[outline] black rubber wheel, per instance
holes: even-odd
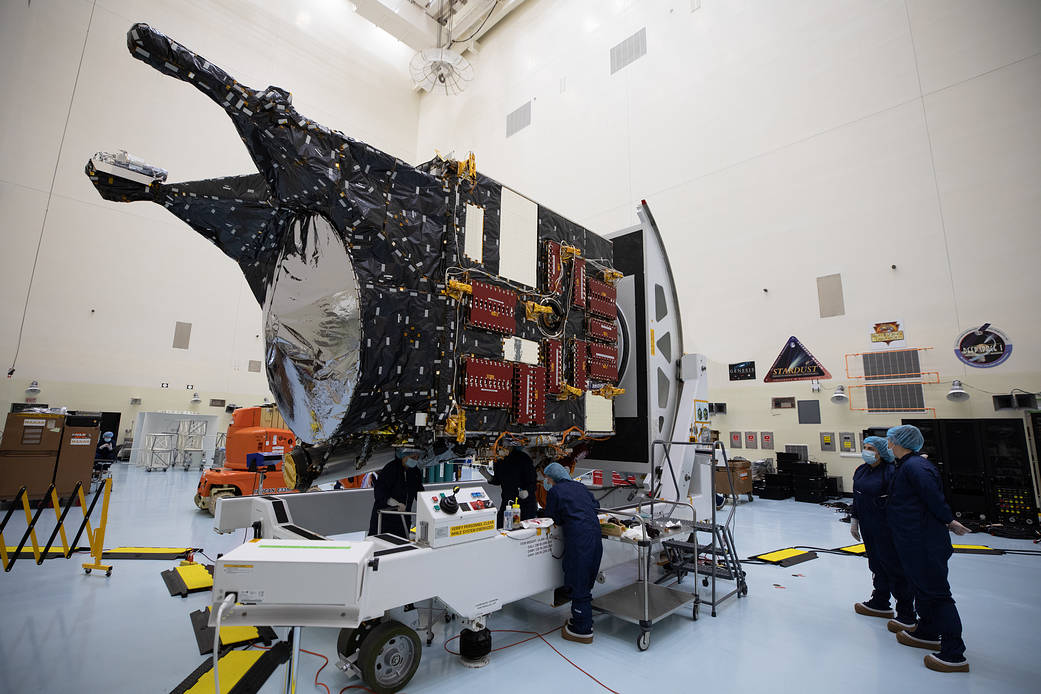
[[[640,635],[637,640],[637,646],[639,651],[644,651],[648,650],[650,643],[650,632],[646,631],[642,631]]]
[[[370,632],[377,626],[379,622],[373,621],[362,623],[358,628],[344,628],[339,630],[337,641],[337,652],[342,658],[346,659],[357,651],[361,643]]]
[[[707,577],[702,579],[702,584],[704,587],[708,587],[709,583],[709,581]]]
[[[753,502],[754,500],[753,494],[751,492],[747,495],[749,503],[750,502]]]
[[[696,603],[693,605],[692,616],[693,620],[697,622],[699,615],[699,605],[700,604]]]
[[[370,689],[379,694],[392,694],[400,690],[408,684],[418,668],[422,652],[422,645],[419,637],[414,630],[396,621],[388,621],[380,624],[362,639],[356,664],[361,671],[364,682]]]
[[[85,574],[90,574],[92,570],[89,568],[84,568]]]
[[[112,573],[112,569],[111,568],[107,570],[106,571],[106,577],[111,577]]]
[[[740,590],[742,596],[747,596],[748,592],[748,589],[747,584],[742,583]]]

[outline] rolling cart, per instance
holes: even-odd
[[[611,541],[633,542],[637,548],[638,579],[634,582],[592,600],[592,607],[597,612],[611,615],[639,626],[641,630],[636,647],[641,651],[648,650],[650,643],[650,631],[654,624],[690,606],[692,619],[697,620],[700,601],[697,583],[695,581],[693,593],[650,580],[650,573],[654,546],[664,542],[663,536],[652,540],[647,533],[646,522],[640,512],[640,508],[655,506],[671,506],[670,512],[679,506],[690,508],[692,518],[696,518],[694,507],[688,503],[657,500],[648,500],[635,505],[601,511],[609,515],[631,517],[640,524],[642,538],[638,542],[609,536],[604,539]],[[692,532],[696,525],[695,521],[681,521],[681,529],[672,534],[684,534]]]

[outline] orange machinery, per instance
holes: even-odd
[[[276,407],[272,405],[240,408],[233,412],[233,420],[227,431],[225,462],[223,467],[206,470],[202,473],[195,498],[196,506],[213,514],[218,500],[223,497],[269,493],[284,493],[290,490],[283,477],[281,462],[277,463],[275,471],[264,473],[263,478],[263,489],[259,488],[261,474],[247,470],[247,456],[254,453],[289,454],[295,445],[295,436],[287,427]]]

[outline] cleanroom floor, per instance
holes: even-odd
[[[818,559],[789,568],[747,565],[749,597],[722,604],[715,619],[704,608],[697,623],[686,610],[654,626],[648,652],[636,650],[637,627],[605,615],[596,617],[596,639],[592,647],[566,642],[556,632],[545,639],[576,665],[616,692],[634,693],[679,691],[864,692],[1020,693],[1035,690],[1041,676],[1037,647],[1041,617],[1041,557],[956,555],[950,561],[953,590],[961,612],[972,673],[947,675],[927,671],[921,663],[925,651],[899,645],[882,620],[857,616],[851,605],[869,596],[870,576],[863,558],[823,555]],[[113,576],[85,575],[79,567],[85,554],[69,560],[48,560],[41,567],[24,558],[0,578],[0,692],[168,692],[205,659],[198,652],[187,615],[208,603],[208,592],[172,599],[159,574],[176,561],[114,560]],[[212,557],[241,543],[244,535],[215,535],[210,517],[194,507],[192,499],[199,472],[150,472],[117,463],[105,546],[201,546]],[[484,669],[470,670],[443,649],[444,634],[439,633],[405,692],[483,691],[608,692],[538,639],[495,653]],[[832,509],[808,504],[758,499],[737,508],[736,545],[742,557],[794,545],[836,547],[851,543],[848,527]],[[568,611],[525,600],[508,606],[492,618],[490,628],[546,631],[564,622]],[[335,630],[304,629],[304,648],[335,658]],[[312,683],[322,659],[302,653],[299,692],[326,691]],[[999,547],[1039,548],[1029,542],[969,534],[963,541]],[[333,694],[357,682],[329,666],[319,676]],[[20,512],[4,532],[9,545],[25,528]],[[281,671],[271,677],[261,692],[281,692]],[[487,575],[459,577],[465,581],[496,581],[496,567],[489,566]],[[495,648],[524,637],[517,634],[493,634]],[[40,521],[44,539],[54,525],[46,516]]]

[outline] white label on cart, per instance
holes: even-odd
[[[474,607],[474,611],[479,614],[487,614],[501,609],[501,599],[495,598],[476,604]]]
[[[89,434],[77,433],[79,434],[72,434],[69,442],[71,446],[89,446],[91,442],[91,438]]]
[[[259,603],[264,601],[264,590],[258,590],[241,590],[239,593],[238,598],[240,602],[248,602]]]
[[[551,551],[550,546],[550,542],[548,536],[543,536],[530,539],[524,543],[529,558],[548,553]]]
[[[44,427],[48,421],[46,419],[23,419],[23,427]]]

